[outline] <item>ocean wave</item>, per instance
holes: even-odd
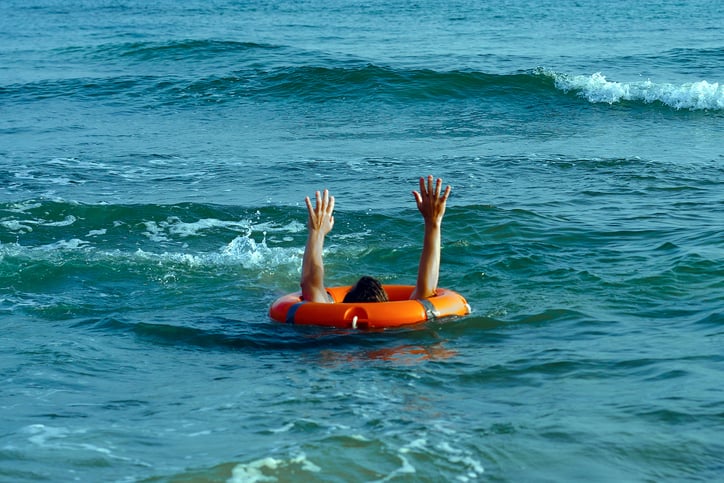
[[[615,104],[625,102],[649,105],[657,103],[671,108],[710,111],[724,111],[724,84],[702,80],[678,84],[651,81],[621,82],[609,80],[600,72],[589,75],[571,75],[539,68],[507,74],[496,74],[470,70],[439,71],[426,69],[409,69],[358,63],[338,63],[331,65],[323,61],[318,65],[296,65],[274,66],[272,62],[244,65],[231,72],[199,76],[191,74],[170,76],[161,74],[125,75],[94,78],[45,79],[23,84],[0,86],[0,96],[28,101],[56,97],[75,97],[89,101],[108,98],[128,98],[129,102],[147,107],[157,106],[193,107],[199,104],[237,102],[244,99],[266,102],[307,103],[343,102],[364,100],[391,103],[430,102],[453,99],[478,100],[485,103],[494,100],[531,103],[544,100],[561,101],[572,91],[592,103]],[[123,55],[144,56],[160,55],[158,50],[169,49],[176,51],[191,49],[202,56],[218,48],[228,48],[204,41],[199,48],[193,42],[172,45],[128,47]],[[251,47],[234,44],[238,48],[263,48],[255,44]]]
[[[267,76],[264,91],[268,94],[278,94],[285,95],[295,93],[310,100],[325,100],[337,98],[356,98],[369,96],[383,98],[431,100],[442,98],[467,98],[488,95],[501,95],[525,92],[533,94],[546,89],[551,85],[546,80],[527,73],[503,75],[472,71],[454,71],[444,72],[422,69],[397,69],[369,64],[364,66],[348,67],[305,67],[286,69],[271,73]]]
[[[253,272],[278,271],[296,276],[300,262],[303,243],[296,241],[305,228],[302,223],[279,208],[266,208],[242,210],[232,207],[187,203],[175,205],[91,205],[64,201],[29,200],[0,204],[0,277],[11,277],[20,266],[56,267],[66,264],[101,268],[108,268],[163,274],[170,270],[191,273],[212,269],[222,272],[230,267],[238,267]]]
[[[155,84],[171,103],[196,102],[223,103],[248,98],[264,101],[282,101],[299,103],[317,103],[364,100],[387,102],[435,101],[445,99],[468,99],[513,96],[543,96],[554,91],[553,82],[548,78],[524,72],[504,75],[472,71],[453,71],[445,72],[423,69],[399,69],[371,64],[334,66],[314,65],[288,66],[268,69],[258,68],[240,70],[221,76],[215,75],[194,79],[189,82],[181,80],[174,82],[165,81]]]
[[[624,101],[641,102],[648,104],[657,102],[676,109],[703,110],[712,110],[717,111],[724,110],[724,86],[716,82],[711,83],[705,80],[682,84],[656,83],[649,80],[634,82],[619,82],[607,80],[605,76],[599,72],[591,75],[578,75],[572,76],[554,73],[549,74],[555,81],[555,86],[565,92],[575,92],[582,97],[593,103],[605,103],[612,104]]]
[[[367,63],[333,63],[321,62],[314,64],[275,66],[269,64],[242,66],[235,71],[205,76],[155,75],[148,73],[141,75],[120,75],[97,77],[46,79],[25,83],[0,86],[0,96],[30,100],[58,97],[76,97],[90,99],[121,97],[133,98],[134,102],[147,97],[150,104],[156,103],[177,105],[192,102],[228,102],[238,98],[277,99],[281,98],[303,102],[323,102],[335,100],[370,99],[407,101],[518,95],[532,96],[553,90],[553,83],[550,79],[532,72],[520,72],[512,74],[493,74],[475,71],[438,71],[426,69],[401,69]],[[140,46],[138,52],[153,55],[154,48]],[[125,55],[135,55],[130,48]]]
[[[11,276],[19,265],[25,266],[32,262],[36,266],[60,266],[78,261],[81,265],[104,267],[109,265],[117,268],[144,265],[147,269],[162,271],[170,269],[190,271],[206,270],[215,267],[221,268],[235,266],[254,271],[262,270],[279,270],[286,267],[290,273],[296,272],[301,263],[302,247],[289,247],[269,246],[265,238],[258,242],[251,235],[239,235],[226,244],[219,246],[217,250],[203,252],[179,249],[175,251],[157,250],[146,248],[113,249],[103,245],[99,246],[91,240],[76,238],[62,239],[49,243],[30,247],[15,243],[0,243],[0,276]]]

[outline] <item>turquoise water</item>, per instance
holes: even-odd
[[[720,2],[498,2],[252,2],[43,1],[0,4],[0,481],[715,481],[724,478],[724,356],[724,68]],[[336,223],[325,249],[328,285],[350,284],[361,274],[374,274],[387,283],[413,283],[423,225],[410,192],[430,172],[454,186],[443,228],[441,284],[467,296],[473,314],[385,332],[337,331],[272,323],[266,313],[275,297],[297,289],[305,234],[304,196],[327,186],[337,198]]]

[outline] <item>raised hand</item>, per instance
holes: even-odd
[[[324,281],[323,247],[326,234],[332,230],[334,223],[333,213],[335,201],[326,188],[321,195],[317,190],[315,194],[315,207],[309,197],[305,197],[308,213],[308,235],[303,258],[301,284],[303,300],[313,302],[324,303],[328,302]]]
[[[437,289],[439,275],[441,244],[441,224],[445,211],[447,201],[452,187],[448,186],[442,194],[442,179],[438,178],[434,184],[432,174],[426,178],[421,177],[419,181],[420,191],[413,191],[417,206],[423,217],[425,224],[422,253],[420,259],[416,286],[411,295],[410,299],[421,299],[434,296]]]
[[[433,176],[429,175],[427,178],[421,177],[419,181],[420,191],[413,191],[413,195],[417,204],[418,208],[426,222],[441,223],[445,211],[446,205],[451,189],[449,184],[441,195],[442,183],[442,179],[438,178],[433,185]]]
[[[315,194],[316,202],[316,207],[312,207],[312,203],[308,195],[305,199],[308,211],[308,229],[311,231],[318,231],[324,236],[332,230],[334,223],[333,213],[335,201],[334,197],[329,195],[328,189],[324,189],[322,196],[318,190]]]

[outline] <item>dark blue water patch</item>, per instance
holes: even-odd
[[[259,43],[206,39],[191,39],[182,41],[160,42],[135,42],[124,44],[110,44],[94,47],[92,51],[85,50],[89,56],[97,56],[104,60],[111,60],[117,57],[131,57],[142,63],[170,60],[175,62],[185,60],[196,62],[204,60],[211,56],[215,56],[214,62],[221,62],[219,55],[227,53],[236,56],[245,52],[285,50],[284,46]]]
[[[481,385],[498,390],[507,387],[529,388],[542,386],[553,380],[569,378],[574,379],[602,377],[605,373],[604,369],[595,361],[588,360],[577,355],[545,353],[536,353],[534,357],[503,361],[499,363],[491,361],[482,367],[458,367],[445,375],[456,381],[457,388],[474,387]],[[497,351],[486,347],[485,350],[493,356],[497,355]],[[523,406],[522,400],[519,404]]]
[[[174,347],[181,350],[204,351],[210,350],[252,352],[257,354],[300,353],[316,358],[320,352],[331,351],[348,354],[351,362],[357,360],[427,360],[455,355],[439,347],[440,342],[435,325],[431,327],[422,324],[398,329],[379,331],[359,331],[309,326],[292,326],[269,321],[250,321],[220,317],[201,316],[197,318],[182,315],[177,318],[167,315],[146,318],[138,314],[118,314],[97,318],[86,318],[73,324],[72,329],[118,336],[130,334],[139,341],[159,347]]]
[[[660,75],[660,69],[665,68],[677,73],[683,78],[695,78],[708,80],[712,82],[720,81],[722,72],[722,63],[724,59],[724,50],[720,47],[713,47],[709,48],[675,48],[651,55],[632,55],[611,59],[612,64],[623,67],[637,68],[641,75],[652,80],[661,81]],[[649,67],[647,71],[641,72],[641,66],[656,66],[656,69]]]
[[[722,333],[724,333],[724,312],[713,312],[715,313],[708,314],[696,322],[699,324],[706,326],[716,327],[722,329]]]
[[[440,72],[429,70],[402,70],[368,64],[364,66],[340,68],[303,67],[268,73],[265,84],[269,84],[269,88],[263,90],[263,94],[284,96],[291,95],[303,100],[322,101],[362,97],[367,98],[389,98],[399,100],[407,99],[411,101],[479,97],[494,95],[502,96],[516,94],[536,96],[537,92],[547,92],[552,84],[545,79],[540,79],[525,73],[507,76],[493,75],[477,72]]]
[[[711,47],[709,48],[679,48],[668,50],[664,54],[682,61],[682,62],[693,61],[697,61],[701,62],[702,59],[710,59],[719,62],[718,66],[722,67],[720,62],[724,61],[724,47]]]
[[[40,80],[21,84],[8,85],[0,87],[0,99],[19,103],[40,101],[52,98],[58,98],[84,100],[111,99],[125,98],[130,100],[138,98],[149,92],[144,89],[155,89],[161,80],[152,76],[142,76],[123,75],[100,78],[92,77]]]

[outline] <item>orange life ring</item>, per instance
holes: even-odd
[[[464,297],[453,291],[445,289],[437,289],[436,294],[426,299],[416,300],[408,299],[415,287],[404,285],[384,285],[390,302],[347,303],[341,302],[352,286],[326,288],[335,303],[315,303],[302,301],[301,292],[290,293],[279,298],[270,306],[269,316],[277,322],[307,325],[315,325],[340,328],[375,329],[396,327],[418,323],[436,318],[455,315],[460,316],[470,313],[470,307]]]

